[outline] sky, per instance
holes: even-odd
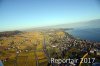
[[[100,1],[98,0],[0,0],[0,31],[13,30],[22,29],[38,27],[47,26],[63,24],[78,22],[91,20],[96,19],[100,19]]]

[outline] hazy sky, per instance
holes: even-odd
[[[100,17],[100,1],[98,0],[0,0],[0,31],[7,30],[20,29],[25,28],[38,27],[43,26],[54,25],[68,23],[74,22],[85,21],[95,19],[99,19]]]

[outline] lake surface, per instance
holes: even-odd
[[[87,40],[95,42],[100,42],[100,29],[75,29],[71,30],[67,30],[65,31],[77,38],[84,39],[82,40]]]
[[[0,66],[3,66],[3,64],[1,60],[0,61]]]

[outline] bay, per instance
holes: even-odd
[[[94,28],[96,29],[79,29],[67,30],[65,31],[72,35],[76,38],[80,38],[81,39],[90,41],[95,42],[100,42],[100,29],[98,28]]]

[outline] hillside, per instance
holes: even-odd
[[[21,33],[21,31],[6,31],[4,32],[0,32],[0,37],[8,37],[14,35]]]

